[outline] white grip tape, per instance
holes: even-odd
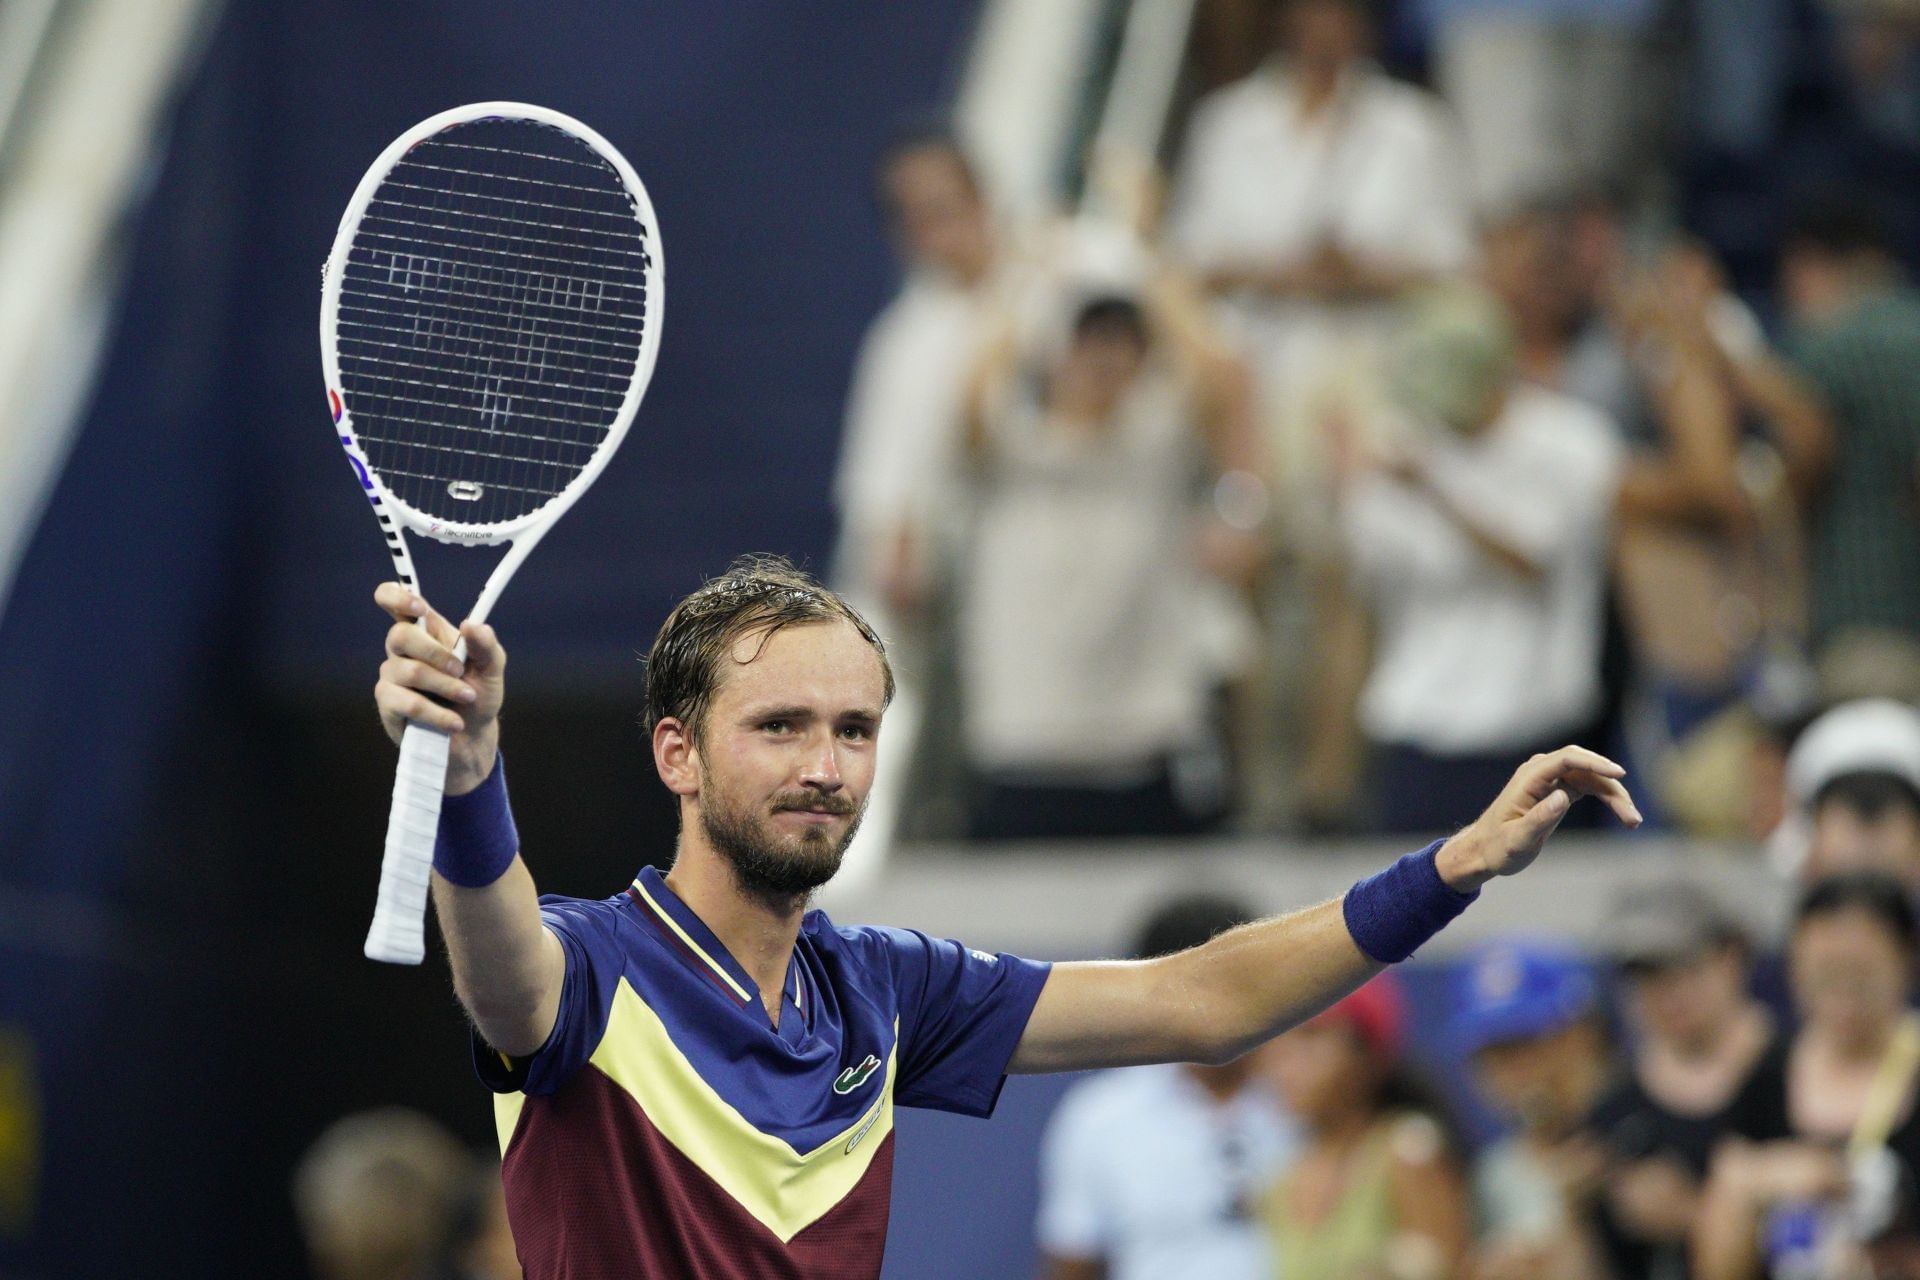
[[[375,912],[363,952],[368,958],[389,963],[419,964],[424,957],[424,916],[428,899],[432,864],[448,764],[450,736],[444,732],[409,721],[402,738]]]

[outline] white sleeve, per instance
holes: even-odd
[[[1217,103],[1202,102],[1195,112],[1182,147],[1170,205],[1167,240],[1176,258],[1191,268],[1202,270],[1227,266],[1214,212],[1225,204],[1218,187],[1233,180],[1234,167]]]
[[[1474,568],[1468,543],[1454,529],[1435,518],[1427,499],[1383,476],[1371,473],[1356,478],[1340,509],[1340,525],[1349,565],[1364,589],[1380,590],[1399,580],[1445,581],[1469,575]]]
[[[1555,426],[1563,434],[1556,440],[1542,441],[1500,466],[1484,466],[1463,455],[1437,453],[1429,460],[1428,480],[1459,512],[1545,569],[1603,550],[1624,460],[1624,447],[1594,414],[1592,422],[1569,419]]]
[[[886,530],[911,517],[942,470],[950,465],[957,432],[960,390],[976,347],[944,317],[903,311],[897,303],[877,319],[862,343],[850,388],[842,450],[834,485],[834,498],[844,523],[862,531]]]
[[[1440,274],[1462,271],[1472,266],[1477,253],[1473,214],[1467,186],[1464,146],[1450,116],[1436,103],[1425,114],[1420,134],[1424,162],[1415,169],[1422,175],[1421,189],[1424,194],[1419,217],[1414,220],[1407,250],[1417,267]]]
[[[1112,1230],[1103,1192],[1101,1138],[1103,1127],[1087,1105],[1083,1086],[1078,1086],[1068,1092],[1049,1120],[1042,1142],[1040,1157],[1040,1199],[1036,1227],[1037,1239],[1043,1253],[1064,1258],[1105,1258],[1111,1246]]]

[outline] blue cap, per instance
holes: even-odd
[[[1488,946],[1475,954],[1456,982],[1456,1009],[1449,1032],[1460,1053],[1472,1053],[1492,1043],[1535,1037],[1564,1028],[1593,1012],[1597,1004],[1597,985],[1586,957],[1560,944],[1534,940],[1511,940]]]

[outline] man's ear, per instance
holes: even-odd
[[[687,726],[677,717],[664,717],[653,727],[652,748],[658,774],[669,791],[678,796],[696,796],[700,790],[701,764],[698,752]]]

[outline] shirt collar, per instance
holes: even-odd
[[[699,916],[667,885],[664,873],[651,865],[640,872],[628,892],[641,911],[651,916],[690,965],[704,971],[739,1004],[764,1017],[759,987]],[[790,962],[783,995],[801,1013],[803,1021],[811,1017],[810,1000],[797,942]],[[783,1034],[789,1019],[782,1017]]]

